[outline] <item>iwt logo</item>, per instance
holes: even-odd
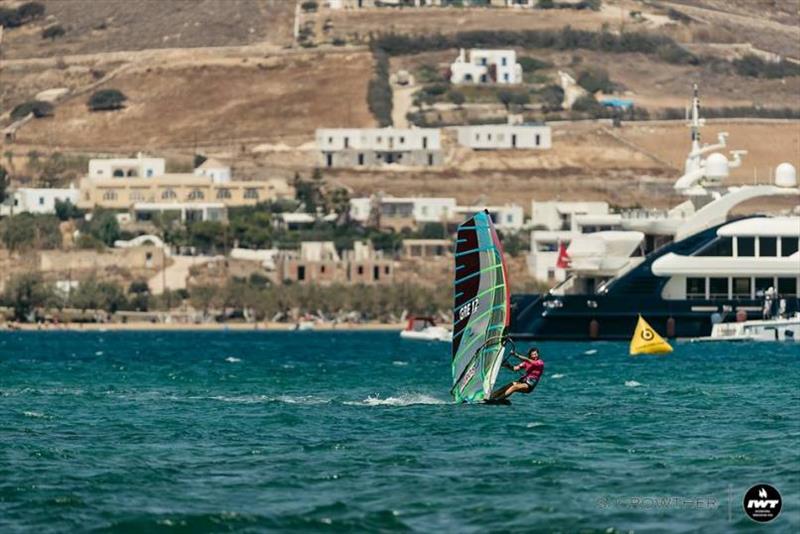
[[[743,502],[744,510],[749,517],[755,521],[765,523],[773,520],[780,514],[782,503],[781,496],[777,489],[770,485],[766,484],[757,484],[749,489],[745,494]]]

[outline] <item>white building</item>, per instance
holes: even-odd
[[[562,230],[578,231],[579,225],[579,217],[584,216],[604,216],[609,214],[609,206],[607,202],[593,202],[531,201],[531,225],[535,228],[542,228],[553,231]]]
[[[126,158],[92,159],[89,162],[89,178],[98,179],[136,177],[148,178],[160,176],[165,174],[165,160],[162,158],[148,158],[139,153],[136,158]]]
[[[394,128],[338,128],[334,129],[317,129],[316,134],[316,143],[321,156],[321,164],[326,167],[347,167],[378,166],[388,164],[394,164],[412,166],[433,166],[442,163],[440,130],[421,128],[404,129]]]
[[[456,84],[472,83],[487,84],[491,83],[504,84],[517,84],[523,82],[523,74],[521,65],[516,62],[516,51],[508,49],[470,49],[468,59],[465,50],[461,49],[456,59],[451,65],[451,83]]]
[[[72,187],[63,189],[47,188],[20,188],[14,191],[0,207],[0,216],[8,216],[22,213],[41,214],[54,214],[56,202],[70,202],[74,207],[79,199],[79,189]]]
[[[381,224],[392,226],[395,222],[402,223],[408,222],[416,224],[421,224],[438,222],[444,223],[454,214],[457,206],[455,198],[411,197],[371,197],[354,198],[350,200],[350,215],[353,220],[363,223],[368,221],[374,207],[380,209]]]
[[[513,233],[522,229],[525,223],[524,218],[524,211],[521,206],[514,204],[508,204],[501,206],[457,206],[453,212],[456,222],[460,222],[480,211],[487,210],[495,225],[498,230]]]
[[[231,168],[215,159],[207,159],[192,172],[196,176],[203,176],[212,178],[213,183],[221,184],[231,182]]]
[[[480,125],[457,127],[458,144],[477,150],[518,149],[551,149],[551,127],[544,124],[490,124],[488,125]]]

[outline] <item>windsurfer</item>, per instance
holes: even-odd
[[[523,374],[519,379],[511,382],[495,390],[491,396],[491,400],[503,400],[515,393],[523,393],[528,394],[532,392],[538,383],[544,371],[544,362],[540,357],[539,352],[537,348],[531,348],[525,357],[512,351],[510,355],[515,357],[521,361],[518,365],[512,365],[507,362],[503,362],[503,366],[515,372],[522,370]]]

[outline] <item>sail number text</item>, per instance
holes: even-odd
[[[459,321],[463,320],[468,317],[474,312],[476,311],[479,305],[479,301],[480,300],[476,299],[462,307],[459,311]]]

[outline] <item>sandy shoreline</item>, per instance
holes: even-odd
[[[13,328],[6,324],[0,324],[0,332],[17,330],[26,331],[262,331],[266,332],[271,331],[280,332],[295,331],[297,327],[295,323],[260,322],[256,323],[169,323],[130,322],[126,323],[70,323],[48,324],[15,324]],[[312,331],[401,331],[405,325],[401,323],[314,323]]]

